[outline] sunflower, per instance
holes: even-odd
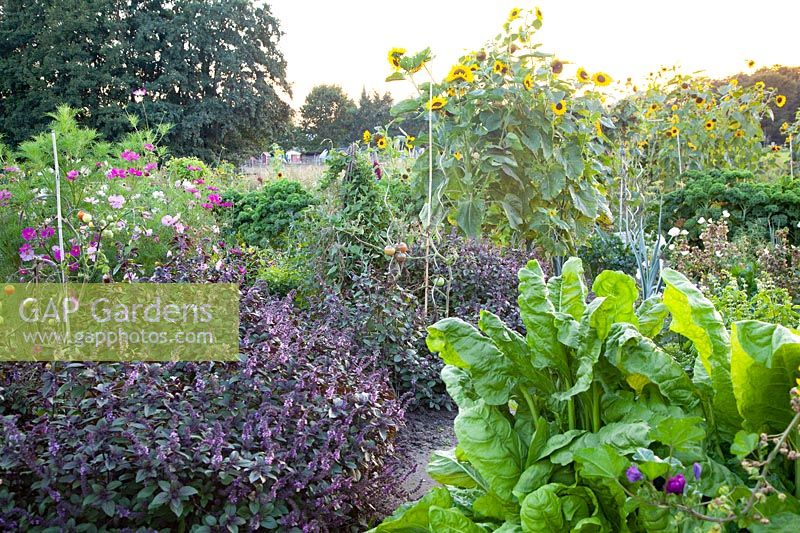
[[[610,84],[612,80],[610,76],[603,72],[598,72],[593,74],[591,78],[595,85],[601,87],[606,86]]]
[[[385,137],[379,137],[376,141],[376,145],[379,149],[383,150],[384,149],[388,146],[388,143]]]
[[[582,83],[587,83],[591,81],[591,77],[587,71],[582,67],[577,69],[576,76],[577,80]]]
[[[643,150],[648,148],[649,144],[648,141],[644,140],[645,141],[641,141],[638,143],[638,147]]]
[[[454,97],[456,96],[456,92],[454,88],[453,87],[449,87],[446,92],[449,97]]]
[[[560,116],[564,114],[566,112],[567,108],[566,103],[564,100],[560,100],[560,101],[556,103],[551,105],[551,107],[555,115]]]
[[[680,130],[676,127],[674,126],[664,132],[667,137],[673,137],[678,135],[679,131]]]
[[[775,99],[775,103],[778,108],[783,107],[786,103],[787,99],[786,96],[782,95],[777,95]]]
[[[534,84],[533,78],[531,74],[528,74],[524,77],[523,82],[523,86],[524,86],[526,90],[530,90],[533,88]]]
[[[713,130],[715,126],[715,122],[713,120],[709,120],[707,121],[706,121],[704,126],[707,131],[709,131]]]
[[[451,68],[446,80],[449,83],[453,83],[459,81],[467,83],[471,83],[474,81],[474,77],[473,72],[470,67],[462,64],[457,64]]]
[[[736,78],[732,79],[731,78],[730,82],[729,82],[732,87],[737,87],[739,82],[738,79],[734,79]]]
[[[693,143],[691,141],[687,143],[687,145],[688,147],[693,150],[697,150],[697,146]]]
[[[537,20],[542,21],[543,17],[543,14],[540,8],[536,6],[535,11],[535,15]]]
[[[473,63],[469,67],[470,71],[474,72],[473,73],[477,71],[479,67],[478,66],[478,65]]]
[[[789,125],[787,122],[783,122],[780,127],[780,131],[783,132],[784,132],[788,131]]]
[[[496,60],[494,64],[493,71],[494,73],[504,75],[507,73],[508,69],[508,65],[499,60]]]
[[[405,140],[405,147],[410,150],[414,148],[414,142],[416,138],[414,136],[408,135]]]
[[[562,61],[556,59],[551,62],[551,69],[553,73],[553,74],[558,75],[562,73],[563,72],[564,64]]]
[[[781,148],[779,145],[775,144],[774,143],[771,147],[771,149],[773,152],[777,152],[781,150]]]
[[[443,109],[447,102],[447,99],[443,97],[438,96],[432,98],[432,100],[428,102],[426,107],[430,110],[437,111]]]
[[[735,137],[738,138],[742,138],[746,135],[745,134],[744,130],[740,129],[737,129],[734,134]]]
[[[755,61],[751,59],[750,59],[745,63],[747,63],[747,67],[753,69],[755,65]]]
[[[659,104],[654,102],[649,105],[649,111],[654,112],[659,110],[660,106]]]
[[[460,161],[463,157],[461,152],[460,151],[456,151],[453,155],[455,159]]]
[[[364,130],[362,137],[363,141],[365,144],[369,144],[372,138],[372,136],[369,130]]]
[[[696,96],[695,98],[695,102],[699,108],[701,106],[705,103],[705,99],[701,96]]]
[[[522,10],[519,8],[514,7],[510,12],[508,18],[508,22],[511,22],[519,18]]]
[[[400,70],[400,60],[402,56],[406,53],[406,49],[402,48],[392,48],[388,53],[387,58],[390,63],[396,70]]]
[[[602,125],[600,121],[599,120],[595,122],[595,129],[598,137],[602,137],[603,133]]]
[[[762,81],[757,81],[754,86],[756,90],[761,91],[763,91],[765,87],[765,83]]]
[[[677,104],[673,104],[671,107],[671,109],[673,112],[678,110],[678,106]]]

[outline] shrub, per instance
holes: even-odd
[[[343,313],[340,301],[332,296],[304,311],[295,308],[290,297],[282,300],[268,296],[262,285],[244,289],[241,304],[241,363],[99,364],[93,363],[7,364],[0,371],[0,530],[89,529],[97,523],[112,528],[194,529],[198,531],[250,529],[323,531],[344,529],[357,514],[370,514],[372,492],[390,490],[395,480],[383,477],[385,461],[393,454],[393,441],[404,411],[392,391],[385,372],[376,370],[375,359],[357,349],[355,331],[335,326]],[[194,246],[188,242],[178,259],[159,269],[152,281],[192,281],[208,277],[232,281],[241,275],[235,252],[210,264],[196,257]]]
[[[624,243],[618,235],[597,230],[588,240],[586,244],[580,248],[579,255],[585,262],[590,277],[595,277],[605,270],[614,270],[621,271],[629,275],[634,275],[637,270],[636,258],[629,246]]]
[[[285,234],[293,222],[299,218],[304,209],[315,203],[313,196],[305,190],[299,182],[282,179],[265,185],[261,190],[243,193],[235,190],[227,191],[223,198],[233,203],[233,208],[224,212],[223,220],[227,231],[237,236],[246,244],[259,247],[278,246],[284,243]]]

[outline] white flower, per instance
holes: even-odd
[[[713,223],[713,219],[711,218],[709,218],[708,221],[709,224]]]
[[[725,218],[729,218],[730,216],[730,215],[729,211],[725,210],[723,210],[722,217]]]
[[[680,235],[684,236],[687,235],[688,235],[688,231],[684,229],[682,231],[681,229]]]
[[[677,237],[680,233],[680,228],[676,227],[672,227],[668,232],[668,235],[671,237]]]
[[[715,252],[715,256],[718,257],[722,257],[722,252],[718,250],[716,251]]]
[[[670,244],[668,247],[669,250],[671,251],[675,249],[675,244]]]
[[[96,205],[99,204],[99,200],[94,197],[88,197],[84,199],[84,202],[88,203],[92,205]]]
[[[689,252],[687,250],[683,250],[680,252],[682,256],[684,256],[688,255]]]
[[[702,225],[706,223],[706,219],[704,217],[700,217],[699,219],[698,217],[697,223]]]

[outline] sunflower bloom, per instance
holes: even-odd
[[[567,108],[566,102],[564,100],[560,100],[560,101],[556,103],[551,105],[551,107],[555,115],[560,116],[564,114],[566,112]]]
[[[583,68],[582,67],[577,69],[576,76],[577,80],[582,83],[587,83],[591,81],[591,77],[587,71]]]
[[[705,99],[701,96],[696,96],[695,98],[695,102],[699,108],[700,107],[703,106],[704,102],[705,104]]]
[[[777,95],[775,99],[775,103],[778,108],[783,107],[786,103],[787,99],[785,95]]]
[[[638,147],[643,150],[648,148],[649,144],[648,141],[644,140],[638,143]]]
[[[389,62],[395,70],[400,70],[400,61],[402,57],[406,53],[406,49],[402,48],[392,48],[388,53],[387,57]]]
[[[524,77],[523,82],[523,86],[524,86],[526,90],[531,90],[533,87],[534,83],[533,78],[531,74],[528,74]]]
[[[660,106],[659,104],[654,102],[655,103],[652,103],[648,106],[648,110],[651,112],[655,112],[659,110]]]
[[[376,141],[376,145],[379,149],[383,150],[384,149],[388,146],[388,143],[385,137],[379,137]]]
[[[463,156],[461,152],[460,151],[456,151],[453,155],[455,159],[459,161],[462,160]]]
[[[773,152],[777,152],[781,150],[781,148],[779,145],[775,144],[774,143],[771,147],[771,149]]]
[[[709,120],[707,121],[706,121],[704,126],[707,131],[709,131],[713,130],[715,126],[715,122],[713,120]]]
[[[369,144],[371,140],[372,136],[369,130],[365,130],[362,135],[363,142],[366,144]]]
[[[755,65],[755,61],[751,59],[750,59],[748,60],[747,61],[747,67],[753,69]]]
[[[606,86],[610,84],[612,80],[610,76],[603,72],[596,72],[591,78],[595,85],[602,87]]]
[[[443,109],[447,102],[447,99],[443,97],[438,96],[431,99],[427,104],[427,110],[437,111]]]
[[[496,60],[493,67],[493,72],[497,74],[505,75],[507,73],[508,69],[508,65],[499,60]]]
[[[514,7],[510,12],[508,18],[508,22],[511,22],[519,18],[522,10],[519,8]]]
[[[542,21],[543,19],[543,14],[540,8],[536,6],[535,11],[535,15],[537,20]]]
[[[761,91],[763,91],[765,87],[765,83],[762,81],[757,81],[754,86],[756,90]]]
[[[556,59],[551,62],[551,69],[553,73],[553,74],[558,75],[562,73],[563,71],[564,63],[561,61]]]
[[[598,137],[604,136],[603,135],[603,131],[601,122],[599,120],[595,122],[595,129]]]
[[[408,135],[405,140],[405,147],[410,150],[414,148],[414,142],[416,138],[414,136]]]
[[[783,132],[784,132],[788,131],[789,125],[787,122],[783,122],[780,127],[780,131]]]
[[[457,82],[459,81],[467,83],[471,83],[474,81],[474,77],[473,72],[470,67],[462,64],[457,64],[451,68],[450,72],[446,78],[446,82],[451,83]]]
[[[744,130],[740,129],[737,129],[734,134],[735,137],[738,138],[742,138],[746,135],[745,134]]]
[[[697,146],[693,143],[691,141],[687,143],[687,145],[688,147],[693,150],[697,150]]]

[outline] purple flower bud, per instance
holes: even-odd
[[[693,472],[695,479],[695,480],[699,480],[701,476],[702,470],[702,465],[699,463],[695,462],[693,465]]]
[[[641,473],[636,464],[632,464],[626,471],[626,477],[630,483],[634,483],[640,481],[644,478],[643,474]]]
[[[678,474],[673,477],[668,479],[665,486],[665,492],[673,494],[682,495],[686,484],[686,480],[683,474]]]

